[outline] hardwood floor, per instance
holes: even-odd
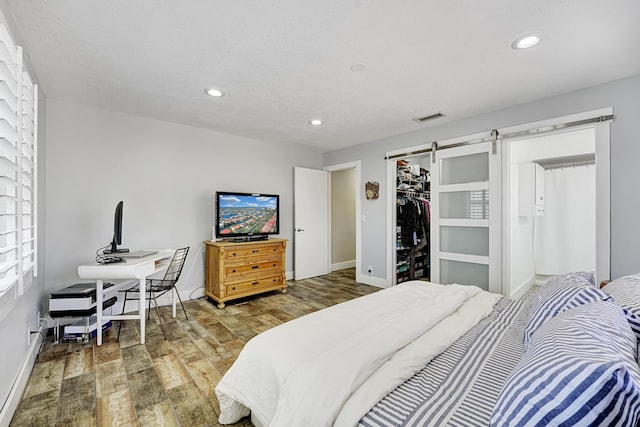
[[[281,323],[338,303],[377,291],[376,287],[355,283],[353,268],[302,281],[288,281],[288,293],[276,292],[233,302],[221,310],[205,299],[185,302],[189,320],[185,319],[180,310],[176,319],[172,318],[169,306],[160,308],[168,340],[163,338],[155,312],[147,324],[146,343],[141,346],[137,321],[124,321],[119,343],[115,338],[117,330],[114,326],[106,333],[102,347],[95,346],[95,340],[87,344],[45,344],[33,369],[26,388],[12,421],[11,426],[204,426],[218,426],[219,407],[214,391],[216,384],[235,360],[246,342],[254,336]],[[251,426],[249,419],[242,419],[236,426]]]

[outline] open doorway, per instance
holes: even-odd
[[[395,207],[393,211],[395,228],[395,271],[393,284],[398,284],[410,280],[430,280],[430,262],[431,258],[430,245],[430,156],[408,158],[395,160]]]
[[[330,177],[330,187],[331,207],[330,218],[331,248],[330,271],[335,271],[349,269],[355,269],[356,263],[356,214],[355,209],[356,205],[355,194],[355,168],[350,168],[337,171],[331,172]]]
[[[517,297],[525,293],[531,286],[543,284],[548,277],[573,271],[596,271],[596,207],[596,132],[593,127],[535,137],[510,141],[509,148],[509,229],[508,233],[509,249],[509,293],[511,297]]]
[[[329,227],[328,238],[330,271],[354,269],[355,278],[357,282],[370,284],[366,272],[362,272],[361,259],[361,199],[362,195],[361,188],[361,165],[360,160],[346,163],[323,167],[324,171],[329,172],[329,193],[327,202],[329,209]]]

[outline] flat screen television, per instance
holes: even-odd
[[[215,234],[217,238],[224,238],[238,240],[254,240],[265,239],[270,235],[279,234],[279,195],[232,192],[216,192],[215,207],[216,217]]]

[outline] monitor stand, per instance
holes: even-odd
[[[113,249],[105,249],[103,252],[106,254],[126,253],[130,252],[131,251],[127,248],[118,248],[114,251]]]

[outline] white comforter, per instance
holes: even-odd
[[[224,376],[216,388],[221,410],[220,424],[234,423],[251,412],[254,420],[265,426],[303,426],[354,425],[378,401],[398,385],[410,377],[488,314],[501,296],[485,292],[474,286],[442,285],[421,281],[408,282],[301,317],[260,334],[247,343],[235,363]]]

